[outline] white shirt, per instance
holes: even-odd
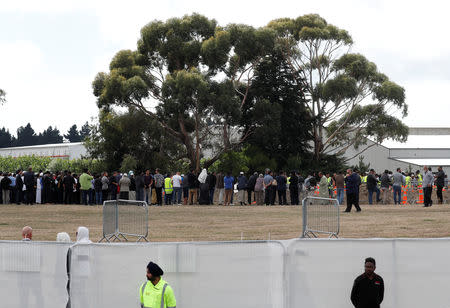
[[[181,185],[182,179],[180,175],[177,174],[172,177],[173,183],[173,187],[181,187]]]

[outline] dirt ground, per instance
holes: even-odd
[[[177,206],[149,207],[149,241],[216,241],[239,240],[288,239],[301,236],[301,206],[252,206]],[[345,208],[341,207],[341,229],[339,236],[346,238],[391,237],[450,237],[450,205],[433,205],[430,209],[417,205],[397,206],[367,205],[362,207],[362,212],[342,213]],[[77,226],[83,225],[89,228],[92,241],[99,241],[102,236],[102,206],[61,205],[36,205],[32,206],[18,205],[0,205],[0,240],[18,240],[21,236],[21,230],[24,225],[29,225],[33,227],[33,240],[46,241],[54,241],[58,232],[67,231],[74,241]]]

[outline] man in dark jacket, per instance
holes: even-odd
[[[16,179],[15,187],[16,193],[16,202],[19,206],[23,200],[23,186],[24,184],[22,179],[22,175],[23,171],[22,170],[18,170],[17,172]]]
[[[384,282],[381,276],[378,275],[374,272],[376,268],[376,264],[375,259],[369,257],[365,259],[365,272],[359,276],[355,279],[351,293],[351,300],[355,308],[379,308],[383,300],[384,296]]]
[[[251,176],[250,177],[247,184],[248,204],[250,205],[252,202],[252,194],[254,190],[256,183],[256,181],[258,177],[258,173],[257,172],[253,172],[255,173]],[[255,201],[257,200],[255,199],[254,199]]]
[[[358,196],[359,192],[359,186],[361,182],[361,180],[359,176],[355,171],[355,173],[350,169],[347,170],[347,175],[345,179],[346,186],[347,192],[347,207],[345,211],[346,212],[350,212],[353,204],[355,207],[357,212],[358,212],[362,211],[359,205],[359,200]]]
[[[371,169],[368,176],[367,177],[367,183],[368,197],[368,201],[371,206],[373,203],[373,193],[376,192],[376,202],[378,203],[380,200],[380,192],[377,188],[378,181],[377,180],[374,169]]]
[[[291,205],[298,205],[299,203],[299,189],[298,191],[299,184],[299,180],[297,175],[295,171],[292,171],[291,174],[289,181],[289,187],[290,195]]]
[[[34,192],[35,180],[35,176],[33,172],[31,167],[30,167],[27,172],[24,173],[24,184],[26,187],[26,204],[33,205],[34,203]]]
[[[441,204],[443,203],[443,197],[442,192],[445,182],[445,174],[442,168],[442,166],[438,166],[438,171],[435,176],[435,184],[437,189],[436,192],[438,200],[438,203]]]
[[[238,184],[237,189],[238,187],[238,202],[240,202],[240,205],[245,205],[245,192],[247,188],[247,181],[248,183],[246,176],[243,174],[245,173],[241,171],[239,176],[237,180]]]
[[[209,185],[209,197],[210,201],[209,204],[214,204],[214,196],[215,188],[217,180],[215,173],[216,172],[213,172],[208,174],[207,182]]]

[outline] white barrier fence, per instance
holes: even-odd
[[[377,239],[359,240],[341,239],[335,240],[321,239],[317,240],[303,239],[284,241],[236,242],[97,244],[72,246],[70,261],[70,296],[72,308],[107,307],[139,307],[138,288],[146,280],[145,267],[150,260],[159,264],[165,272],[164,278],[173,287],[179,307],[197,308],[210,307],[272,307],[343,308],[351,307],[350,292],[354,278],[363,272],[364,258],[371,256],[377,260],[377,271],[384,279],[386,288],[383,308],[450,307],[450,294],[447,283],[450,271],[447,265],[450,255],[450,238],[440,239]],[[0,241],[0,296],[3,307],[66,307],[68,298],[67,287],[66,256],[70,245],[45,242],[22,242]]]

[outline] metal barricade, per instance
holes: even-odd
[[[147,237],[148,235],[148,208],[147,203],[143,201],[123,200],[113,200],[109,201],[105,201],[103,205],[103,237],[99,242],[106,240],[107,242],[119,240],[118,241],[124,240],[128,242],[128,236],[137,237],[137,242],[143,240],[148,241]]]
[[[303,214],[303,224],[302,237],[312,237],[317,238],[317,234],[321,233],[329,235],[329,238],[334,237],[338,237],[340,226],[339,204],[337,199],[314,197],[307,196],[309,197],[304,198],[302,202]]]

